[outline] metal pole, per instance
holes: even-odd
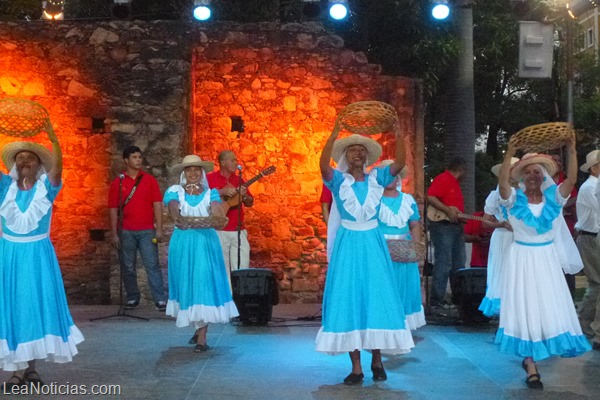
[[[566,26],[566,64],[567,86],[567,121],[572,125],[574,120],[573,115],[573,93],[574,79],[573,56],[573,32],[572,21],[567,21]]]

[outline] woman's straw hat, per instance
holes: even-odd
[[[394,160],[390,159],[387,159],[382,161],[375,167],[380,168],[382,168],[392,164],[393,162],[394,164]],[[408,169],[406,165],[401,169],[401,170],[399,174],[397,175],[402,179],[404,179],[408,174]]]
[[[7,169],[10,171],[15,163],[15,158],[17,154],[23,151],[28,151],[37,155],[40,159],[42,164],[48,172],[51,169],[53,162],[52,154],[47,148],[39,144],[31,142],[13,142],[4,146],[2,150],[2,159]]]
[[[382,153],[382,146],[374,140],[357,134],[353,134],[345,138],[336,140],[333,145],[332,158],[338,163],[348,147],[354,145],[360,145],[366,148],[367,154],[366,166],[373,165],[378,160]]]
[[[491,169],[491,171],[494,175],[498,177],[499,175],[500,169],[502,165],[502,163],[501,163],[494,165]],[[511,166],[515,164],[515,163],[519,161],[519,158],[515,157],[512,157],[511,160]]]
[[[587,154],[586,158],[586,162],[582,166],[581,164],[580,170],[587,173],[591,167],[599,163],[600,163],[600,150],[594,150]]]
[[[172,169],[174,173],[180,173],[187,167],[195,166],[200,167],[206,172],[211,172],[214,168],[214,163],[209,161],[202,160],[199,156],[195,155],[186,155],[183,159],[182,163],[175,165]]]
[[[557,165],[550,155],[543,154],[531,153],[527,153],[522,157],[520,161],[516,162],[511,169],[511,177],[515,180],[519,180],[521,176],[522,170],[526,167],[533,164],[538,164],[545,168],[545,169],[551,177],[556,173],[558,168]]]

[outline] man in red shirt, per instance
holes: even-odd
[[[482,221],[473,219],[471,219],[465,224],[464,228],[465,242],[472,243],[472,247],[470,265],[472,267],[486,268],[488,263],[488,258],[491,234],[493,233],[493,229],[489,229],[483,226]],[[483,217],[484,215],[484,211],[473,213],[474,216]]]
[[[449,162],[446,171],[434,178],[427,192],[428,205],[446,214],[449,219],[437,221],[430,221],[429,226],[430,236],[434,246],[434,265],[432,277],[431,306],[444,306],[443,302],[446,291],[447,283],[451,273],[465,266],[466,259],[464,234],[462,224],[458,217],[459,212],[464,212],[464,199],[459,183],[466,171],[466,163],[464,159],[457,157]]]
[[[320,199],[322,214],[323,221],[327,224],[329,219],[329,216],[333,200],[332,194],[330,190],[323,184]]]
[[[149,285],[157,310],[166,311],[166,298],[162,272],[159,264],[157,242],[163,238],[162,225],[162,197],[158,183],[154,177],[141,170],[143,160],[141,150],[136,146],[129,146],[123,150],[123,159],[126,168],[111,184],[109,192],[109,200],[111,231],[113,246],[118,249],[127,302],[125,308],[130,310],[139,306],[140,294],[137,283],[136,260],[138,249],[146,269]],[[122,211],[122,218],[118,218],[120,207]]]
[[[244,213],[243,206],[250,207],[254,204],[254,199],[251,194],[243,184],[243,178],[241,181],[240,194],[238,194],[238,188],[240,184],[240,178],[237,173],[241,168],[238,164],[236,155],[231,150],[226,150],[219,153],[218,159],[220,170],[209,173],[207,176],[208,183],[210,188],[218,189],[221,196],[226,199],[235,197],[241,195],[242,202],[238,206],[230,207],[226,215],[230,220],[223,230],[217,231],[222,247],[225,263],[229,277],[230,272],[239,268],[249,268],[250,247],[247,238],[247,232],[244,226]],[[240,247],[239,245],[240,257],[238,261],[238,225],[240,232]]]

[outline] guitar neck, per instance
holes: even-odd
[[[484,220],[484,218],[480,216],[476,216],[468,214],[460,213],[459,213],[456,215],[460,218],[473,220],[482,221]]]
[[[246,188],[254,183],[263,177],[263,176],[262,172],[257,175],[249,180],[243,183],[242,186],[246,187]]]

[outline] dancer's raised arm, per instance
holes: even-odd
[[[333,177],[333,169],[330,164],[331,157],[332,155],[333,145],[338,136],[341,129],[337,119],[331,134],[326,143],[322,151],[320,159],[320,167],[322,178],[326,181],[330,181]]]
[[[499,194],[502,199],[508,199],[511,193],[510,177],[511,161],[512,158],[516,152],[517,148],[514,144],[513,136],[509,141],[505,156],[498,175],[499,189]]]

